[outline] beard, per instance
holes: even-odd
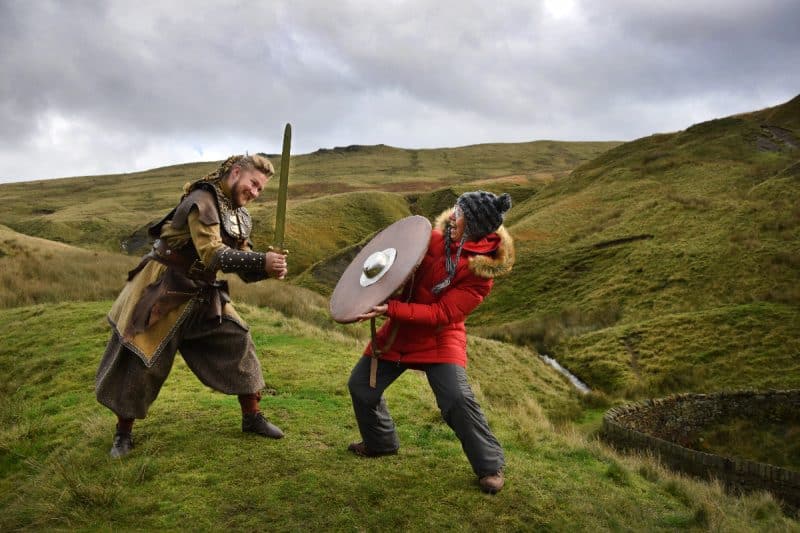
[[[244,206],[248,201],[238,182],[235,182],[231,188],[231,192],[230,194],[232,203],[235,208],[239,208]]]

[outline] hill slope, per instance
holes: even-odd
[[[240,434],[237,399],[207,391],[180,360],[146,420],[137,423],[135,452],[123,461],[107,457],[114,418],[92,398],[93,373],[108,334],[103,316],[110,302],[40,306],[0,311],[0,370],[5,377],[0,388],[0,529],[68,529],[331,530],[634,530],[663,531],[685,528],[720,530],[798,530],[798,524],[784,517],[770,497],[756,495],[738,499],[723,494],[719,487],[678,478],[646,459],[620,458],[596,442],[588,442],[569,430],[559,430],[547,420],[577,402],[562,380],[527,351],[491,341],[471,340],[472,376],[478,397],[507,453],[507,488],[497,497],[480,494],[458,442],[440,418],[424,377],[409,371],[389,390],[388,399],[399,427],[402,446],[400,455],[376,460],[353,458],[344,447],[358,435],[346,390],[346,378],[362,344],[263,309],[241,308],[250,323],[271,393],[262,403],[269,415],[288,432],[285,440],[270,441]]]
[[[291,204],[332,194],[367,191],[401,192],[405,194],[500,177],[512,181],[515,187],[524,188],[565,174],[619,142],[572,142],[538,141],[526,143],[489,144],[455,148],[416,150],[384,146],[353,146],[293,156],[291,160],[289,197]],[[166,214],[178,199],[184,183],[198,179],[215,169],[219,162],[178,165],[129,174],[67,178],[27,183],[0,184],[0,193],[6,201],[0,205],[0,223],[26,234],[88,247],[119,251],[121,242],[128,240],[148,222]],[[256,211],[263,207],[274,205],[278,180],[273,180],[255,204]],[[290,216],[287,220],[287,230],[303,233],[305,220],[296,220]],[[255,218],[257,223],[271,223],[271,216]],[[308,240],[307,236],[294,250],[304,249]],[[279,171],[280,157],[270,156]],[[268,241],[271,230],[265,230],[263,240]],[[315,261],[324,258],[325,254],[316,256]],[[354,215],[349,210],[340,215]]]
[[[482,306],[472,318],[484,334],[529,343],[554,354],[585,381],[606,391],[633,395],[746,386],[797,387],[800,381],[795,362],[800,350],[797,327],[800,308],[800,96],[785,104],[758,112],[698,124],[678,133],[656,135],[618,146],[575,170],[569,177],[552,182],[512,211],[508,224],[517,241],[518,261],[513,275],[496,286],[490,305]],[[713,359],[723,361],[728,373],[725,377],[701,364]],[[740,364],[763,371],[760,376],[735,370]],[[695,376],[687,377],[687,368],[701,365]]]
[[[0,224],[0,308],[4,308],[46,302],[107,299],[114,296],[124,283],[126,273],[137,263],[134,258],[106,252],[89,251],[81,248],[18,233]]]

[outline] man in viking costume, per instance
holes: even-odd
[[[350,452],[367,457],[395,454],[399,449],[399,440],[383,396],[383,391],[409,367],[425,372],[444,420],[455,432],[484,492],[496,493],[503,488],[504,455],[500,444],[492,433],[467,381],[466,367],[467,361],[465,320],[490,292],[494,277],[510,272],[514,261],[513,240],[502,224],[505,213],[512,205],[508,193],[498,196],[482,190],[461,194],[453,208],[439,216],[431,233],[427,251],[418,269],[402,294],[374,307],[358,318],[367,320],[384,314],[388,318],[351,373],[348,385],[362,441],[349,445]],[[369,383],[374,345],[381,351],[373,386]]]
[[[251,250],[250,233],[253,221],[244,205],[257,198],[274,172],[271,161],[259,155],[229,157],[218,169],[202,179],[186,185],[180,204],[148,231],[155,240],[153,248],[129,274],[127,282],[108,314],[112,334],[96,375],[96,398],[117,415],[118,420],[110,454],[114,457],[124,456],[133,449],[132,428],[134,420],[144,418],[170,372],[176,352],[180,351],[188,366],[206,386],[226,394],[237,395],[241,406],[242,431],[276,439],[283,436],[282,431],[266,419],[259,409],[260,392],[265,386],[260,365],[248,327],[231,305],[227,282],[216,278],[217,272],[235,273],[248,283],[270,278],[283,279],[287,273],[286,256],[274,252],[260,253]]]

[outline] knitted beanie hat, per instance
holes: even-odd
[[[465,233],[470,239],[479,239],[497,230],[503,222],[505,213],[512,205],[510,194],[506,193],[499,196],[487,191],[479,190],[462,194],[456,202],[464,214],[466,226]]]

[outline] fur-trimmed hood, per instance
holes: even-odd
[[[515,259],[515,251],[513,238],[502,224],[495,232],[499,240],[497,247],[493,254],[484,254],[479,252],[469,258],[469,268],[475,275],[485,278],[493,278],[505,275],[511,272]],[[451,208],[441,213],[435,220],[434,229],[444,233],[453,209]],[[469,240],[465,245],[465,250],[470,251]],[[488,236],[477,242],[482,243],[487,240]]]

